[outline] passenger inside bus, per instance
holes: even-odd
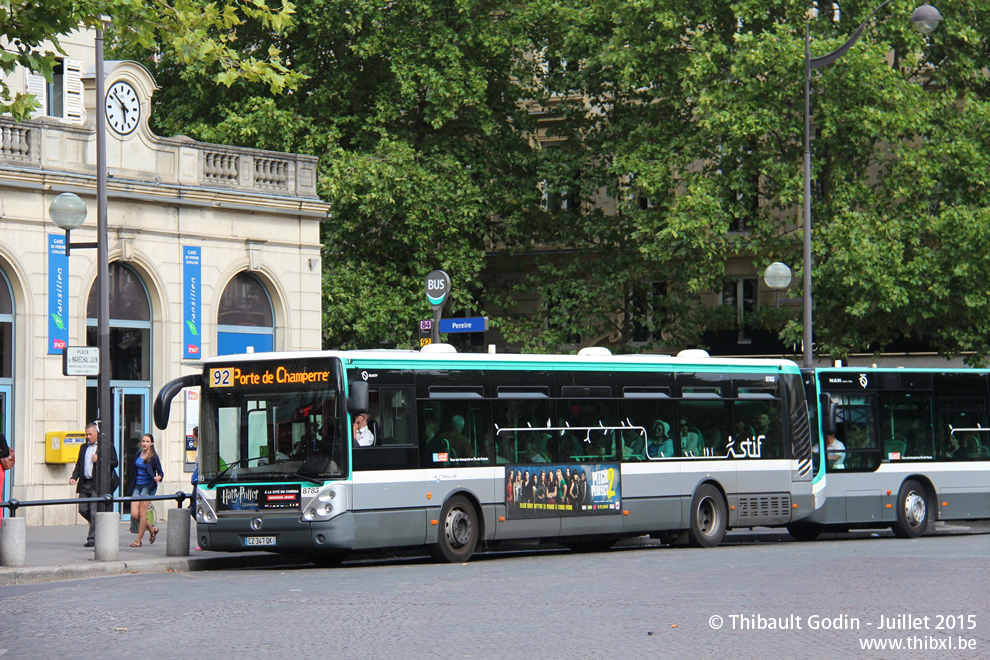
[[[465,426],[465,418],[459,414],[452,417],[446,429],[440,434],[446,442],[450,452],[457,458],[473,457],[474,453],[469,439],[462,433]]]
[[[646,456],[645,452],[646,450],[645,432],[639,428],[634,428],[622,431],[623,456],[625,460],[632,461],[640,461],[645,460]]]
[[[656,420],[653,426],[653,431],[651,435],[647,449],[648,457],[652,459],[669,457],[673,456],[673,442],[669,434],[670,425],[666,422],[662,420]]]
[[[700,432],[696,429],[691,429],[687,419],[681,417],[680,424],[680,431],[681,451],[683,456],[692,457],[703,456],[705,446]]]

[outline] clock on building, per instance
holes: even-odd
[[[107,122],[112,129],[123,136],[132,132],[136,127],[140,118],[140,103],[134,88],[126,82],[119,81],[111,85],[106,95],[106,114]]]

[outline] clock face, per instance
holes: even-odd
[[[137,126],[140,116],[140,103],[132,86],[125,82],[120,81],[115,83],[109,88],[106,98],[106,116],[108,124],[119,134],[124,135],[131,133]]]

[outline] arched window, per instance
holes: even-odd
[[[139,275],[128,266],[115,261],[109,267],[110,380],[150,382],[151,312],[148,294]],[[97,286],[95,281],[87,302],[87,346],[97,346]]]
[[[111,433],[125,474],[133,463],[140,448],[140,436],[149,429],[149,403],[151,396],[152,364],[151,339],[152,316],[148,292],[139,274],[130,267],[120,262],[109,264],[109,383],[112,393],[109,414],[103,410],[102,420],[111,424],[111,429],[104,431]],[[98,284],[94,282],[87,301],[87,346],[98,346],[97,300]],[[90,378],[87,382],[86,421],[101,418],[97,402],[98,378]]]
[[[250,352],[264,352],[274,350],[274,320],[273,307],[268,292],[258,278],[248,272],[241,272],[230,281],[225,289],[220,301],[217,320],[218,327],[217,354],[222,355]]]
[[[12,294],[6,274],[0,269],[0,384],[7,382],[12,378],[13,344],[13,323],[14,319]]]

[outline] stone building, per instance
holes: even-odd
[[[124,470],[133,461],[142,433],[153,432],[166,476],[159,494],[188,490],[195,454],[190,442],[197,415],[192,392],[183,410],[173,410],[168,430],[154,429],[150,410],[158,389],[170,379],[197,371],[203,357],[249,351],[319,349],[321,344],[321,291],[320,224],[329,209],[316,195],[317,158],[208,144],[183,137],[163,138],[150,133],[147,120],[156,83],[146,68],[132,61],[105,62],[107,105],[108,232],[110,271],[110,381],[113,403],[111,432]],[[0,428],[16,451],[17,463],[7,475],[3,495],[24,501],[75,497],[68,483],[73,465],[56,461],[62,452],[52,451],[55,432],[83,432],[86,422],[98,418],[95,376],[63,376],[63,347],[96,346],[97,250],[74,247],[97,239],[96,104],[93,32],[78,32],[61,41],[68,55],[58,63],[51,83],[20,70],[6,80],[13,91],[31,90],[43,103],[31,120],[18,123],[0,117]],[[70,254],[65,255],[65,233],[52,223],[49,208],[56,195],[73,192],[86,203],[86,223],[71,232]],[[81,523],[73,505],[21,509],[31,525]]]

